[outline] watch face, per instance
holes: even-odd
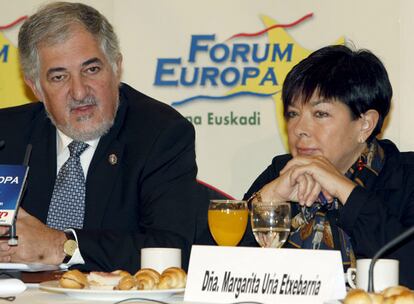
[[[73,255],[75,251],[78,247],[77,241],[70,239],[66,241],[65,240],[64,247],[64,253],[69,256],[73,256]]]

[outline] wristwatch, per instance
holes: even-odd
[[[64,254],[65,252],[65,257],[63,261],[63,263],[68,263],[73,256],[76,250],[77,248],[78,250],[78,244],[75,237],[73,233],[69,231],[65,232],[65,234],[67,239],[64,243],[63,248]]]
[[[253,193],[253,195],[247,200],[248,204],[251,204],[256,198],[256,201],[260,203],[262,202],[261,191],[261,190],[258,191]]]

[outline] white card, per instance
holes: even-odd
[[[228,303],[238,301],[258,301],[271,304],[278,302],[283,303],[321,303],[327,300],[344,298],[346,292],[340,251],[322,250],[286,249],[239,247],[202,246],[193,246],[192,249],[184,300],[192,302]]]

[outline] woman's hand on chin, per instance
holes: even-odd
[[[329,160],[322,156],[297,156],[290,160],[281,171],[281,175],[288,174],[290,178],[291,187],[292,186],[304,184],[303,180],[310,177],[315,183],[319,185],[320,189],[328,201],[329,202],[333,201],[334,198],[338,198],[343,204],[345,204],[351,192],[355,188],[356,184],[340,172],[336,168]],[[307,197],[305,201],[306,205],[310,205],[317,199],[319,192],[315,196],[312,192],[312,195]],[[299,186],[298,199],[303,198],[303,193],[308,193]],[[313,199],[313,201],[309,203],[308,199]],[[302,203],[303,199],[298,201]]]

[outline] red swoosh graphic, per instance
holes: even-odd
[[[2,26],[0,26],[0,31],[3,30],[10,28],[14,26],[20,22],[28,18],[28,16],[23,16],[21,17],[9,24]]]
[[[285,28],[286,28],[294,26],[313,16],[313,13],[308,13],[308,14],[297,20],[291,23],[287,24],[277,24],[258,32],[254,33],[242,33],[236,34],[227,39],[226,41],[228,41],[235,38],[244,37],[250,37],[259,36],[275,28],[280,28],[278,27]]]

